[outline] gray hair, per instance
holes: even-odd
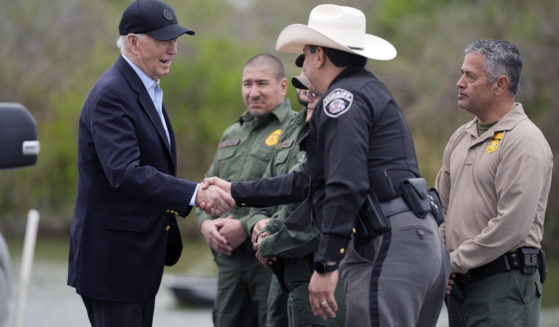
[[[517,47],[509,42],[501,40],[480,40],[472,43],[466,47],[465,54],[472,53],[478,53],[486,55],[483,67],[488,75],[489,83],[493,83],[497,77],[504,75],[508,77],[509,81],[508,89],[514,97],[517,93],[522,69],[522,58]]]
[[[117,47],[120,49],[121,53],[125,53],[123,52],[128,49],[127,42],[127,35],[120,35],[116,42]],[[143,34],[134,34],[136,37],[141,38],[145,35]]]

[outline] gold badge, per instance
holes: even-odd
[[[496,151],[498,148],[499,144],[503,137],[504,133],[505,132],[496,132],[493,137],[490,143],[487,147],[487,153],[489,154]]]
[[[268,146],[276,146],[279,140],[279,138],[282,132],[281,129],[278,129],[274,131],[266,138],[265,143]]]

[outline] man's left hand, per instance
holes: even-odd
[[[335,312],[339,309],[335,299],[334,294],[337,284],[339,276],[338,270],[334,270],[334,271],[322,274],[320,274],[315,271],[313,274],[309,284],[309,299],[312,310],[315,315],[319,315],[324,320],[328,319],[328,317],[336,317]]]
[[[258,239],[257,243],[253,244],[253,249],[256,251],[255,256],[258,261],[265,267],[271,267],[274,262],[275,260],[276,262],[276,257],[269,258],[263,257],[260,251],[260,247],[262,240],[268,236],[269,234],[265,232],[263,232]]]
[[[266,225],[270,219],[271,218],[264,218],[266,219],[262,219],[255,224],[253,228],[252,234],[251,241],[253,245],[257,243],[258,242],[257,238],[260,233],[262,230]]]
[[[223,218],[223,225],[219,231],[220,234],[226,239],[228,244],[234,249],[235,249],[245,241],[247,237],[247,235],[242,227],[240,220],[236,219],[231,216]]]

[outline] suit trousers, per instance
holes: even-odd
[[[430,214],[424,218],[419,218],[409,211],[390,216],[391,230],[364,244],[358,244],[354,241],[350,242],[345,257],[341,262],[340,271],[346,284],[347,312],[346,326],[357,327],[365,326],[384,327],[409,326],[424,327],[434,327],[437,322],[443,302],[449,275],[449,255],[434,219]]]
[[[137,303],[115,302],[95,299],[83,296],[81,297],[85,305],[91,325],[93,327],[152,327],[154,310],[155,298],[144,303]]]

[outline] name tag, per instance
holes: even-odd
[[[294,141],[292,140],[288,140],[277,144],[277,149],[283,149],[291,147]]]
[[[232,140],[226,140],[219,143],[218,148],[223,148],[238,145],[240,143],[240,139],[236,139]]]

